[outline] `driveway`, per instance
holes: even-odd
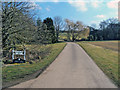
[[[12,87],[10,88],[116,88],[116,87],[108,78],[102,71],[102,70],[98,68],[98,67],[94,62],[88,55],[78,44],[69,42],[61,53],[51,65],[41,74],[38,78],[27,81],[19,84]]]

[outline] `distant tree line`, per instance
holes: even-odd
[[[89,27],[90,29],[90,34],[88,38],[88,40],[94,41],[99,40],[120,40],[120,35],[119,37],[120,33],[120,22],[115,18],[111,18],[103,21],[99,24],[100,28],[98,29],[93,28],[95,27]]]
[[[68,19],[65,20],[66,24],[65,22],[66,25],[64,26],[66,27],[65,30],[59,31],[62,33],[67,33],[68,38],[67,39],[66,41],[96,41],[100,40],[98,41],[107,40],[120,40],[120,23],[118,19],[116,18],[110,18],[106,20],[105,20],[101,22],[100,21],[99,27],[97,30],[94,24],[94,26],[87,26],[83,25],[83,23],[79,21],[75,22],[72,21]]]

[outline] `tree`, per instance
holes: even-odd
[[[90,35],[89,39],[92,35],[93,37],[92,41],[93,40],[119,40],[119,32],[120,28],[119,21],[115,18],[110,18],[108,19],[103,21],[99,24],[100,26],[100,28],[98,29],[93,28],[95,27],[89,27],[91,31],[90,30]]]
[[[43,44],[48,43],[49,38],[50,40],[49,35],[49,30],[47,30],[47,25],[46,24],[42,22],[40,18],[38,18],[37,21],[37,31],[35,35],[36,38],[35,39],[36,42],[39,42],[39,44]]]
[[[48,30],[47,34],[48,32],[48,38],[49,36],[48,41],[50,43],[55,43],[56,41],[55,31],[53,23],[53,20],[52,19],[48,17],[49,18],[47,18],[42,22],[47,25],[47,30]]]
[[[47,29],[47,25],[43,23],[42,26],[43,35],[42,42],[43,44],[48,42],[49,39],[48,35],[49,37],[49,31]]]
[[[70,31],[70,20],[69,19],[65,19],[66,25],[65,24],[65,28],[67,31],[67,35],[68,41],[71,41],[70,36],[71,38]]]
[[[3,44],[3,48],[7,46],[9,46],[11,49],[11,45],[15,45],[17,43],[22,43],[29,42],[28,38],[27,37],[28,36],[30,38],[29,36],[33,36],[31,34],[33,33],[26,33],[28,34],[27,36],[25,32],[31,31],[30,32],[35,29],[35,28],[32,18],[31,19],[30,14],[29,12],[31,7],[29,3],[27,2],[3,2],[2,5],[2,13],[3,11],[2,16],[2,34],[3,38],[2,42]],[[27,40],[25,39],[27,38]]]
[[[115,18],[111,18],[106,20],[105,20],[100,23],[100,30],[102,30],[103,40],[112,40],[118,38],[115,36],[119,36],[117,35],[118,33],[118,29],[120,28],[115,28],[119,26],[118,23],[120,22]]]
[[[65,26],[63,26],[63,21],[61,17],[60,16],[56,16],[55,18],[54,16],[54,25],[56,32],[56,40],[58,43],[58,39],[60,30],[61,29]]]
[[[69,41],[71,36],[73,42],[74,41],[75,41],[78,36],[79,36],[80,32],[80,31],[84,30],[84,24],[83,26],[82,22],[78,21],[74,23],[74,22],[67,19],[65,20],[66,24],[66,27],[68,31],[68,39]],[[70,36],[70,34],[71,34],[71,35]]]
[[[42,43],[44,36],[44,31],[42,27],[43,24],[40,18],[38,18],[37,21],[37,31],[35,35],[36,39],[37,42]]]

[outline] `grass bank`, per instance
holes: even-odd
[[[43,59],[42,59],[38,61],[37,59],[37,62],[33,62],[32,64],[27,63],[25,64],[19,64],[19,65],[17,64],[13,66],[6,66],[2,68],[2,75],[3,83],[3,87],[7,85],[6,84],[10,82],[11,83],[15,81],[16,80],[18,81],[20,79],[24,79],[25,77],[30,75],[40,70],[44,70],[42,69],[47,66],[52,62],[55,60],[55,59],[63,49],[65,47],[66,43],[58,43],[54,44],[50,44],[46,46],[47,47],[51,47],[51,48],[48,55],[48,52],[47,55],[45,55]],[[39,51],[40,53],[41,49],[42,48],[42,50],[46,48],[44,47],[44,48],[40,47],[42,46],[36,45],[36,47],[32,46],[33,45],[26,45],[27,48],[32,50],[33,48],[34,47],[34,52],[36,49],[37,53]],[[31,77],[33,77],[32,75]]]
[[[78,42],[78,43],[88,54],[94,61],[101,69],[116,85],[120,86],[120,83],[118,79],[118,74],[119,76],[118,71],[118,52],[114,51],[110,49],[106,49],[102,47],[93,45],[94,44],[90,44],[89,42]]]

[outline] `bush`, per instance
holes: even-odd
[[[5,64],[12,64],[12,60],[6,60],[2,62]]]

